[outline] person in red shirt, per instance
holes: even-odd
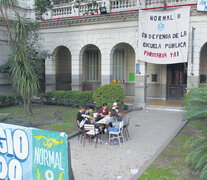
[[[107,103],[103,103],[102,109],[101,107],[99,110],[97,116],[97,120],[99,120],[107,116],[110,116],[110,111],[108,107],[107,108]]]

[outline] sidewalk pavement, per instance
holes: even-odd
[[[84,148],[77,137],[70,139],[71,155],[72,167],[75,178],[75,180],[110,180],[123,179],[121,180],[137,179],[152,162],[161,152],[176,134],[182,129],[186,122],[182,120],[185,111],[175,110],[162,110],[160,109],[156,110],[151,108],[145,110],[137,111],[133,111],[127,114],[127,117],[131,117],[129,129],[130,136],[130,140],[123,143],[121,148],[117,145],[109,145],[107,141],[107,134],[102,135],[103,142],[98,144],[96,150],[94,143],[89,143],[87,140]]]

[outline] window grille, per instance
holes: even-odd
[[[90,51],[86,51],[86,80],[89,81],[97,82],[98,80],[98,70],[99,64],[98,55],[98,51],[94,50],[88,50]]]
[[[115,50],[113,57],[113,79],[118,80],[124,80],[124,50],[122,49],[119,49]]]

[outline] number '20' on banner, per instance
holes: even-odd
[[[28,128],[20,126],[4,124],[0,123],[0,179],[11,180],[61,180],[69,180],[69,166],[68,153],[67,134],[62,132],[55,132],[43,130],[32,128]]]

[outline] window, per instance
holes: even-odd
[[[157,82],[157,74],[152,74],[151,77],[151,81],[153,82]]]
[[[116,50],[115,51],[113,57],[113,79],[118,80],[124,80],[124,50],[118,49]]]
[[[86,52],[86,80],[88,81],[97,82],[98,80],[98,69],[99,65],[98,60],[98,51],[96,50],[89,50],[87,51]]]
[[[202,74],[201,76],[200,74],[200,83],[207,83],[207,75]]]

